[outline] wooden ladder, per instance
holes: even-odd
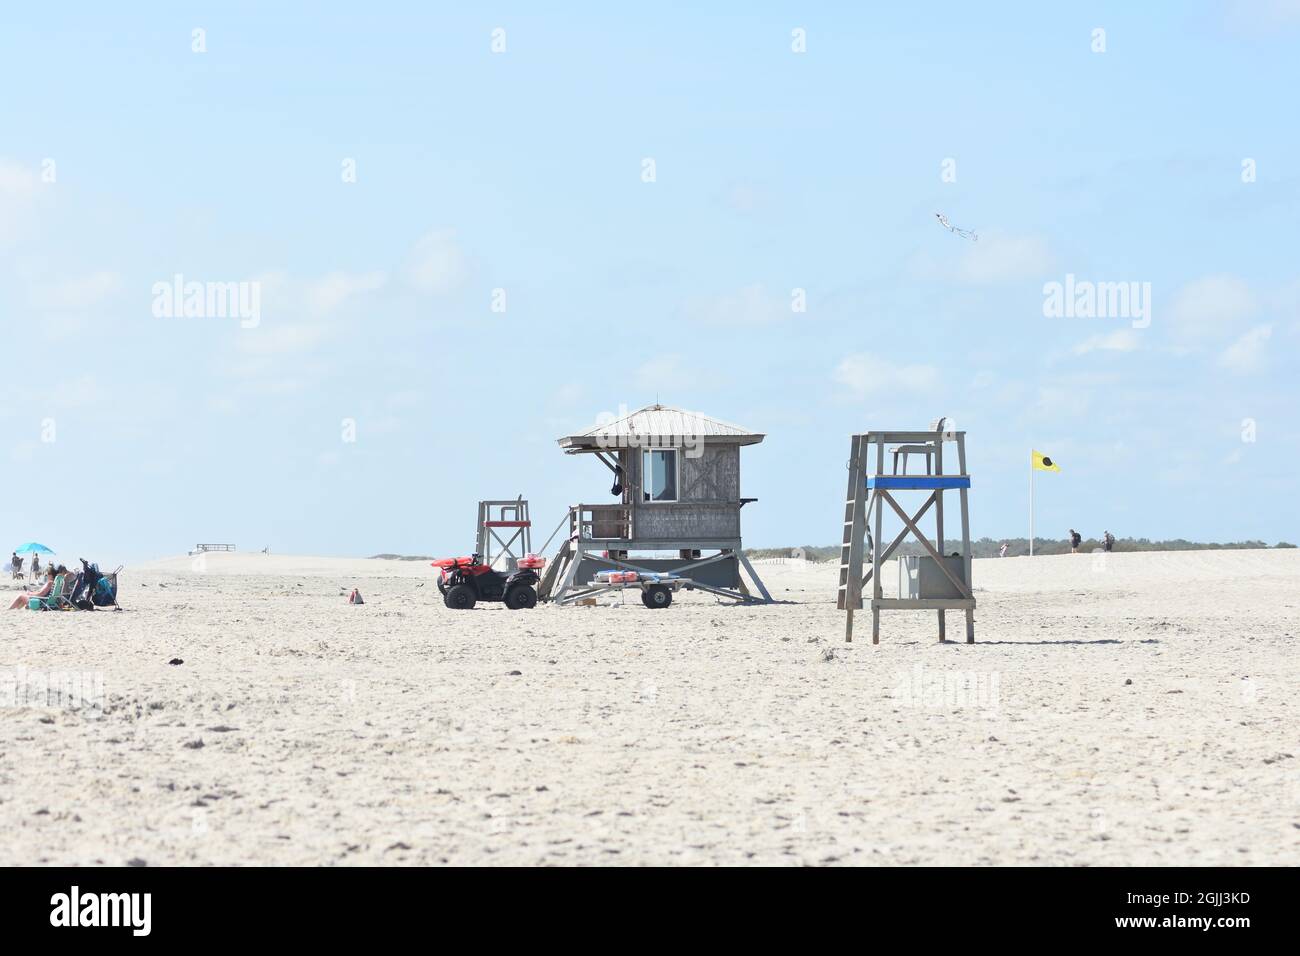
[[[573,560],[571,543],[570,539],[565,539],[561,544],[554,558],[549,562],[538,587],[538,598],[543,601],[551,599],[554,588],[569,561]]]
[[[863,459],[868,447],[864,435],[852,435],[848,468],[849,475],[845,502],[837,609],[848,611],[850,636],[853,611],[862,607],[863,565],[863,540],[866,533],[870,502],[866,487],[866,463]]]

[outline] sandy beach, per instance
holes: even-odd
[[[792,561],[758,566],[779,604],[741,608],[691,594],[666,610],[613,606],[511,612],[496,604],[461,613],[444,608],[425,563],[234,554],[182,557],[126,568],[121,579],[122,612],[0,614],[4,705],[0,710],[0,864],[1025,864],[1054,865],[1295,864],[1300,862],[1300,772],[1296,688],[1300,680],[1300,550],[1058,556],[975,561],[978,644],[937,644],[933,612],[886,614],[880,644],[843,642],[843,614],[833,606],[837,568]],[[75,708],[39,692],[73,673],[96,692]],[[345,603],[350,588],[360,588],[365,606]]]

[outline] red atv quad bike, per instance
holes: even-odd
[[[481,555],[476,554],[466,557],[437,559],[430,564],[440,569],[437,585],[443,596],[446,607],[453,609],[472,609],[478,601],[501,601],[511,610],[535,608],[538,599],[536,586],[539,582],[538,570],[545,565],[545,559],[529,554],[518,561],[518,570],[512,572],[498,571],[482,563]]]

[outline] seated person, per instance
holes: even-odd
[[[11,605],[10,609],[26,608],[30,598],[47,598],[52,593],[57,575],[53,566],[48,566],[46,574],[46,583],[39,589],[32,592],[26,592],[18,596]]]

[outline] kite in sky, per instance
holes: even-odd
[[[941,213],[934,213],[940,224],[951,232],[960,237],[974,241],[978,241],[978,236],[974,232],[953,226],[946,217]]]

